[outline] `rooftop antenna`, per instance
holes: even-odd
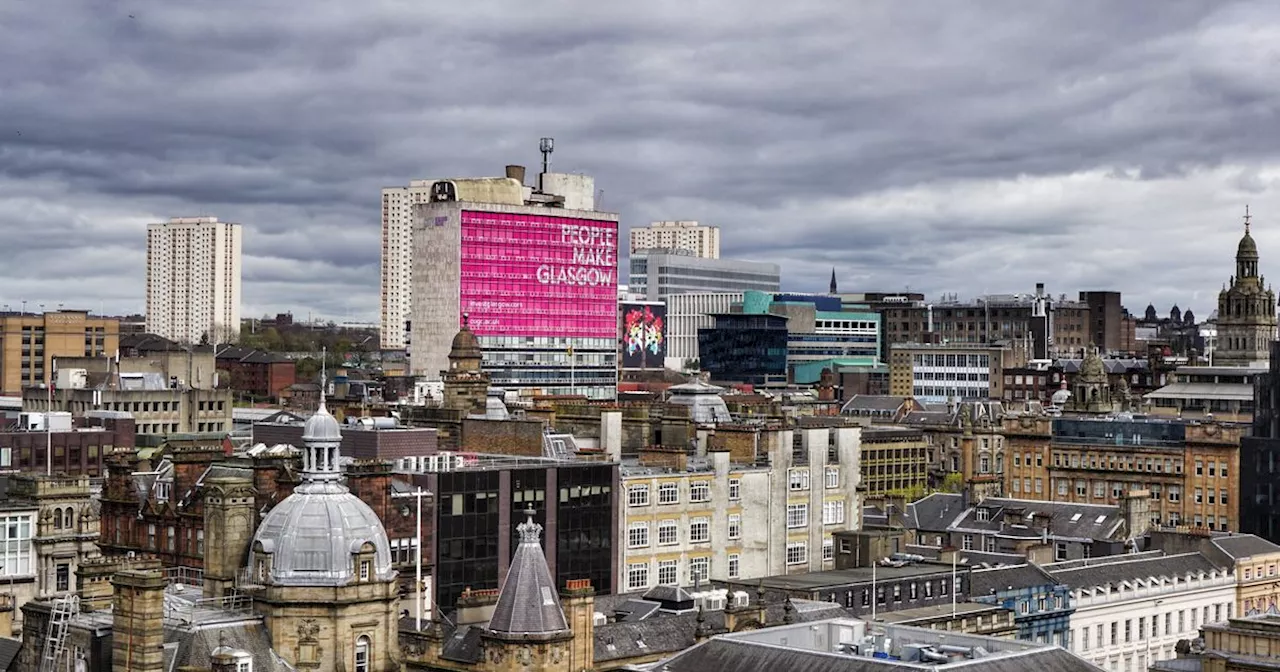
[[[543,176],[549,171],[550,157],[554,149],[554,139],[550,137],[544,137],[540,139],[540,151],[543,156],[542,170],[539,176],[539,193],[543,192]]]

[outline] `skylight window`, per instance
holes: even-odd
[[[1104,521],[1106,519],[1106,515],[1104,514],[1105,515],[1100,515],[1095,519],[1094,524],[1097,525],[1101,525]]]
[[[1079,511],[1071,517],[1070,521],[1074,523],[1074,522],[1078,522],[1082,515]]]

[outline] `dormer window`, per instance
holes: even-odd
[[[359,564],[359,577],[360,581],[367,581],[370,579],[371,567],[370,561],[366,560],[361,560]]]
[[[988,522],[990,519],[990,513],[989,509],[983,508],[978,508],[975,513],[977,522]]]

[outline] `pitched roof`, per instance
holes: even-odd
[[[975,598],[998,593],[1008,590],[1048,585],[1056,585],[1058,581],[1040,568],[1030,564],[1023,564],[992,569],[975,569],[970,572],[970,588],[969,595]]]
[[[947,493],[933,493],[925,497],[907,504],[904,519],[904,524],[911,529],[931,531],[942,531],[948,528],[964,510],[962,506],[963,498],[961,494]]]
[[[1001,498],[992,497],[971,508],[955,520],[954,527],[959,529],[998,533],[1007,536],[1031,538],[1041,536],[1041,532],[1028,525],[1011,524],[1005,519],[1011,514],[1015,514],[1028,523],[1032,522],[1033,514],[1049,516],[1048,534],[1057,537],[1079,539],[1114,539],[1125,533],[1125,521],[1118,506]],[[979,520],[978,509],[987,509],[987,520]]]
[[[556,587],[540,544],[542,527],[533,520],[532,512],[528,512],[528,519],[517,527],[521,539],[513,558],[487,629],[494,633],[514,635],[549,635],[565,633],[569,630]]]
[[[5,637],[7,638],[0,638],[0,670],[5,670],[16,669],[14,663],[22,641]]]
[[[1211,543],[1233,559],[1238,559],[1271,553],[1280,553],[1280,546],[1252,534],[1232,534],[1232,535],[1212,538]]]
[[[1047,564],[1041,567],[1057,580],[1073,589],[1096,587],[1154,577],[1178,577],[1223,571],[1200,552],[1170,555],[1157,551],[1137,554],[1131,554]]]

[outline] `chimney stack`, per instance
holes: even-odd
[[[524,185],[526,174],[526,169],[524,166],[516,165],[507,165],[505,168],[505,174],[507,178],[516,180],[522,185]]]
[[[115,592],[115,602],[112,621],[112,669],[116,672],[164,672],[164,594],[166,583],[162,570],[124,570],[116,574],[112,580]]]

